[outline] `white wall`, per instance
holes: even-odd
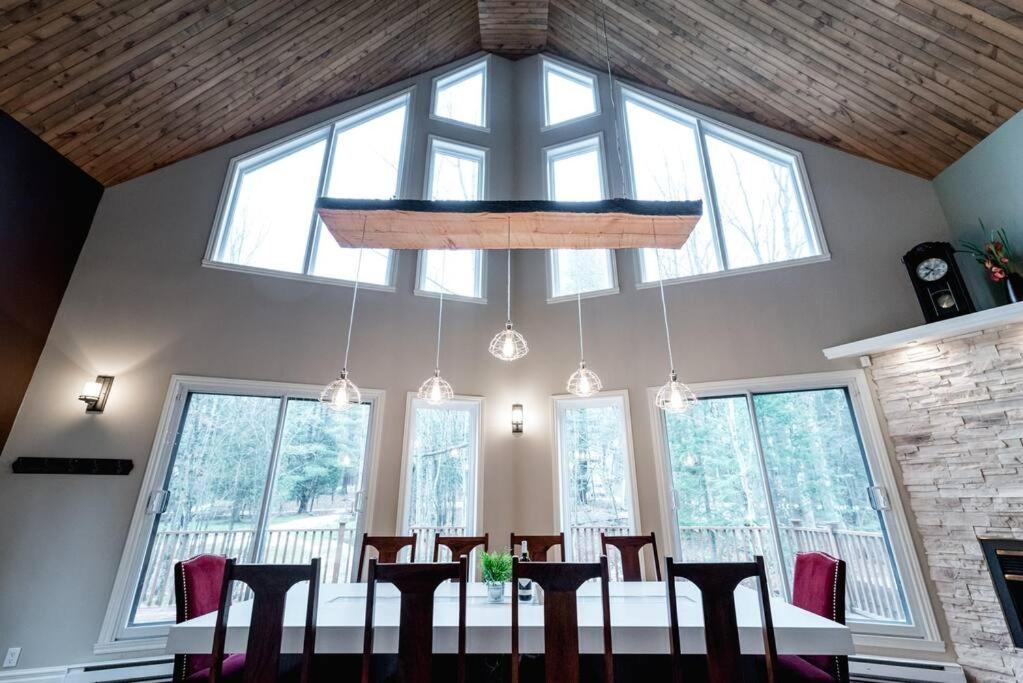
[[[23,668],[88,660],[92,655],[169,380],[173,373],[322,384],[336,373],[351,297],[351,288],[204,268],[200,265],[230,157],[372,100],[380,94],[350,102],[229,144],[107,190],[2,458],[43,455],[132,458],[137,467],[129,477],[12,476],[7,465],[0,469],[0,649],[20,644]],[[832,256],[829,262],[678,285],[667,289],[678,369],[689,382],[834,369],[819,351],[824,347],[922,322],[900,255],[920,241],[947,238],[947,228],[930,182],[855,157],[721,114],[720,119],[803,152]],[[531,342],[531,354],[511,367],[490,358],[485,346],[504,321],[504,253],[489,254],[488,304],[446,303],[443,371],[459,393],[485,396],[483,528],[500,540],[511,530],[537,532],[551,529],[554,508],[548,403],[577,363],[573,304],[546,304],[544,258],[540,251],[515,254],[515,321]],[[406,391],[414,390],[431,369],[437,300],[412,296],[415,254],[405,251],[398,260],[397,292],[361,292],[351,363],[360,385],[388,392],[377,490],[371,501],[370,530],[389,533],[395,524]],[[622,294],[584,301],[589,361],[609,387],[630,390],[642,527],[661,530],[644,389],[664,382],[666,369],[657,290],[636,290],[632,253],[617,254]],[[541,197],[540,147],[596,124],[612,142],[606,79],[601,79],[604,115],[587,124],[543,134],[527,124],[539,121],[537,58],[512,63],[496,58],[493,84],[505,79],[513,86],[492,89],[495,135],[490,138],[494,196]],[[84,381],[101,372],[117,376],[105,414],[89,417],[74,396]],[[509,409],[514,401],[526,404],[525,435],[510,436]],[[409,188],[421,188],[426,136],[418,140]],[[419,98],[415,125],[431,130],[446,125],[428,121]],[[429,93],[428,78],[417,80],[418,94]],[[513,117],[521,122],[516,135],[507,126]],[[617,171],[613,152],[607,166]]]

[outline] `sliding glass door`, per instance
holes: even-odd
[[[373,399],[344,413],[333,412],[305,391],[277,391],[271,386],[242,383],[220,389],[182,387],[175,399],[173,432],[167,442],[164,482],[149,493],[146,511],[149,531],[127,619],[128,628],[174,621],[174,563],[200,553],[227,555],[243,562],[304,563],[315,557],[321,558],[324,582],[348,581],[355,541],[362,528]]]
[[[683,561],[736,561],[763,554],[768,562],[772,592],[789,598],[796,553],[818,549],[843,559],[848,563],[847,588],[848,618],[853,621],[882,626],[910,626],[912,617],[894,555],[886,514],[888,506],[883,488],[876,486],[848,386],[824,386],[783,391],[731,390],[719,386],[701,395],[695,409],[684,415],[662,415],[663,435],[677,552]]]

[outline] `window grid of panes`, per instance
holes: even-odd
[[[662,269],[665,282],[745,269],[756,269],[775,264],[825,258],[826,252],[798,154],[733,130],[626,87],[621,87],[622,115],[626,134],[627,168],[633,198],[651,200],[704,199],[704,214],[683,248],[676,250],[639,249],[639,286],[655,284]]]
[[[386,249],[341,249],[315,213],[315,202],[319,196],[389,199],[401,195],[411,94],[407,91],[278,145],[233,161],[227,192],[206,262],[232,267],[352,282],[357,278],[365,285],[388,288],[392,285],[393,251]]]
[[[432,136],[429,145],[426,196],[432,200],[469,201],[485,198],[487,149]],[[481,250],[420,250],[416,294],[441,294],[455,298],[485,303],[485,253]]]
[[[546,177],[546,190],[548,198],[558,201],[590,201],[603,199],[608,194],[601,135],[594,135],[544,149],[544,162]],[[574,297],[578,294],[592,296],[618,292],[614,251],[607,249],[554,249],[548,251],[549,301],[555,301]]]

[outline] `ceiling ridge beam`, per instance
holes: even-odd
[[[546,46],[548,26],[549,0],[478,0],[479,26],[482,50],[512,57],[538,53]]]

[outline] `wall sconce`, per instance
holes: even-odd
[[[518,434],[523,433],[524,412],[522,404],[513,404],[511,414],[512,434]]]
[[[110,376],[101,375],[96,377],[95,381],[86,382],[78,398],[87,404],[86,413],[102,413],[105,407],[114,378]]]

